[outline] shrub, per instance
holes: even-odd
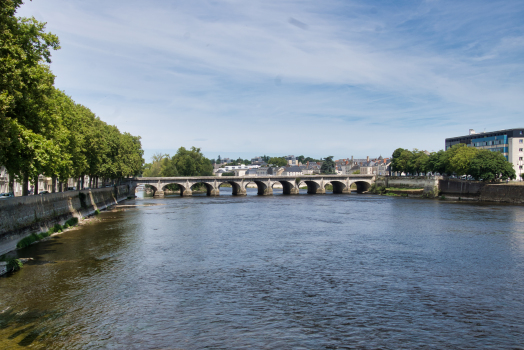
[[[74,226],[78,224],[78,218],[74,217],[73,217],[69,219],[65,222],[65,225],[72,226]]]
[[[11,259],[6,260],[7,264],[6,267],[8,271],[17,271],[21,269],[23,265],[23,263],[18,259],[13,258]]]
[[[17,243],[17,248],[22,248],[26,247],[39,240],[40,239],[38,235],[34,233],[29,236],[24,238]]]
[[[95,215],[99,215],[100,213],[100,212],[97,208],[94,213]]]
[[[65,229],[69,228],[71,226],[66,222],[63,227]]]
[[[60,232],[62,231],[62,227],[61,225],[57,223],[57,225],[56,223],[53,227],[53,231],[56,232]]]

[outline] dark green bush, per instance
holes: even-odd
[[[67,224],[70,226],[74,226],[78,224],[78,218],[74,217],[73,217],[69,219],[64,223]]]
[[[40,239],[38,235],[34,233],[29,236],[24,238],[17,243],[17,248],[22,248],[26,247],[39,240]]]
[[[95,215],[99,215],[100,213],[100,212],[97,208],[94,213]]]
[[[53,227],[53,231],[56,232],[60,232],[62,231],[62,227],[61,225],[57,223],[57,225],[56,223]]]
[[[23,263],[18,259],[13,258],[11,259],[6,260],[7,264],[6,267],[8,271],[17,271],[21,269],[23,265]]]

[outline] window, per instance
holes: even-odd
[[[519,160],[522,161],[523,159],[523,157],[519,157]]]
[[[523,139],[520,139],[519,142],[521,145],[523,143]]]
[[[519,152],[523,152],[523,148],[519,148]]]

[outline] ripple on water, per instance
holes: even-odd
[[[101,221],[19,251],[18,255],[36,258],[21,271],[0,280],[0,348],[71,349],[115,348],[136,349],[259,349],[338,349],[345,348],[380,349],[519,348],[524,342],[524,279],[524,232],[521,224],[523,207],[444,203],[437,201],[389,198],[364,195],[287,196],[257,197],[255,189],[245,197],[232,197],[224,189],[220,197],[145,199],[127,202],[133,209],[101,214]]]

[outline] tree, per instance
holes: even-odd
[[[458,144],[453,146],[449,149],[448,162],[447,172],[456,174],[460,176],[463,175],[470,175],[469,172],[471,162],[477,153],[478,151],[477,149],[472,147],[468,147],[464,144]]]
[[[181,146],[171,160],[178,171],[179,176],[208,176],[212,175],[213,167],[210,161],[204,156],[199,148],[192,147],[188,150]]]
[[[275,166],[280,167],[287,165],[287,162],[285,158],[283,157],[272,157],[266,162],[269,164],[271,164]]]
[[[414,168],[413,169],[413,164],[411,160],[413,156],[412,152],[406,149],[398,148],[393,152],[392,159],[391,163],[392,171],[397,172],[412,173]]]
[[[477,181],[481,179],[486,182],[491,182],[499,179],[503,180],[510,179],[515,179],[516,177],[515,171],[511,163],[510,164],[501,153],[487,150],[478,150],[470,163],[469,174],[473,176]]]
[[[336,166],[334,161],[333,160],[333,156],[329,156],[324,159],[324,160],[321,167],[321,173],[324,174],[335,174],[336,172]]]
[[[0,4],[0,41],[1,45],[0,56],[0,128],[2,132],[0,136],[0,164],[5,165],[10,174],[22,179],[24,194],[27,194],[27,181],[52,164],[49,156],[58,150],[52,139],[57,124],[56,115],[48,112],[46,103],[53,91],[54,76],[46,63],[50,63],[50,53],[52,49],[59,49],[59,41],[55,35],[44,32],[45,24],[32,19],[14,17],[15,13],[22,3],[22,0],[3,0]]]
[[[415,148],[411,153],[411,157],[409,157],[409,163],[408,168],[409,168],[411,172],[420,174],[421,173],[426,173],[428,170],[428,164],[429,158],[427,154],[423,151],[419,151]],[[402,154],[401,157],[402,159]]]
[[[428,170],[429,172],[442,174],[446,173],[446,169],[447,165],[448,155],[445,151],[441,150],[437,151],[439,152],[432,152],[429,157],[428,160]]]

